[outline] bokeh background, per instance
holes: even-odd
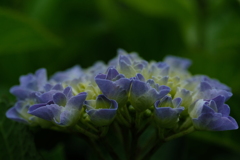
[[[57,71],[66,69],[78,64],[85,68],[90,66],[95,62],[99,60],[106,62],[116,56],[116,49],[122,48],[129,52],[134,51],[138,52],[140,56],[147,60],[161,61],[167,55],[174,55],[188,58],[192,60],[193,64],[190,69],[192,74],[205,74],[212,78],[218,79],[232,88],[233,96],[228,102],[231,108],[231,115],[240,123],[240,52],[240,3],[236,0],[194,0],[188,1],[182,0],[87,0],[16,0],[0,0],[0,96],[4,99],[13,99],[9,92],[10,87],[19,83],[19,76],[32,72],[43,67],[47,69],[49,76]],[[228,159],[240,159],[240,130],[236,131],[214,132],[197,132],[170,142],[154,155],[152,159],[199,159],[206,158],[215,160]],[[67,138],[63,139],[54,132],[48,131],[37,132],[35,139],[37,150],[45,159],[72,159],[77,156],[82,158],[90,156],[88,152],[90,148],[85,142],[63,134]],[[12,121],[8,121],[5,126],[0,122],[0,132],[4,131]],[[0,110],[2,119],[6,108]],[[14,132],[15,138],[19,138],[17,133]],[[0,141],[0,148],[4,148]]]

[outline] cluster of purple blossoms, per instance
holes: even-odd
[[[6,116],[13,120],[34,126],[39,125],[43,127],[60,130],[64,130],[64,126],[82,132],[83,128],[95,131],[103,127],[110,126],[115,122],[128,126],[140,126],[148,120],[157,127],[163,129],[167,129],[177,133],[190,128],[194,130],[207,130],[212,131],[233,130],[238,128],[238,125],[234,119],[229,116],[230,110],[229,106],[225,103],[232,95],[230,88],[216,80],[210,78],[206,76],[192,76],[187,70],[191,64],[190,60],[172,56],[166,57],[163,62],[148,62],[139,57],[136,53],[127,54],[124,50],[119,50],[118,56],[109,62],[107,65],[99,62],[87,69],[82,69],[78,65],[65,71],[55,73],[50,79],[47,79],[46,69],[38,69],[35,74],[29,74],[20,77],[20,85],[12,87],[10,91],[17,99],[15,105],[7,111]]]

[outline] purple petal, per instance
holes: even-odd
[[[131,95],[134,97],[138,97],[145,93],[149,90],[149,86],[144,82],[137,80],[133,80],[132,82],[131,91]]]
[[[238,129],[238,125],[236,121],[232,117],[228,116],[229,117],[223,117],[221,118],[222,122],[222,125],[219,127],[214,129],[217,131],[232,130]]]
[[[63,90],[63,86],[60,84],[55,84],[57,85],[53,86],[52,90],[56,90],[61,91]]]
[[[203,105],[202,109],[201,114],[210,113],[215,113],[215,111],[207,105]]]
[[[220,95],[220,96],[217,97],[212,100],[216,103],[218,110],[219,113],[223,113],[221,114],[225,117],[229,116],[230,110],[230,109],[225,103],[224,105],[225,99],[225,97]]]
[[[159,107],[155,106],[155,111],[154,109],[155,117],[159,125],[165,127],[169,128],[170,127],[174,126],[178,121],[180,113],[185,109],[182,107],[178,108],[164,107]]]
[[[57,93],[59,93],[59,91],[55,90],[51,90],[48,92],[46,92],[41,95],[38,96],[38,101],[41,103],[47,103],[53,100],[53,95]]]
[[[122,55],[120,55],[119,58],[120,66],[123,62],[125,66],[126,65],[128,65],[126,66],[131,65],[131,60],[128,56]]]
[[[78,78],[82,75],[82,71],[80,67],[80,66],[77,65],[73,67],[69,69],[68,69],[65,71],[58,72],[54,74],[51,78],[53,80],[59,83],[66,81],[68,81]]]
[[[164,107],[172,107],[173,106],[172,102],[172,98],[169,96],[165,96],[161,99],[160,103],[162,104],[159,106]]]
[[[235,120],[231,117],[222,117],[222,115],[218,113],[205,113],[207,114],[202,114],[199,118],[195,119],[193,119],[193,123],[196,129],[201,130],[218,131],[229,130],[233,130],[238,128],[238,126]]]
[[[159,100],[165,96],[167,94],[161,94],[161,91],[159,94],[156,90],[156,89],[153,88],[151,89],[146,93],[143,95],[147,98],[148,96],[149,100],[151,100],[152,103],[153,101],[152,105],[155,101]]]
[[[200,91],[203,92],[207,90],[208,90],[212,89],[211,85],[209,83],[205,82],[201,82],[200,87]]]
[[[118,75],[119,75],[118,71],[114,68],[110,68],[108,71],[106,79],[111,80],[117,76]]]
[[[55,123],[62,126],[68,126],[75,122],[75,121],[77,118],[78,115],[79,117],[79,113],[75,110],[64,110],[60,115],[60,121],[58,122],[55,117],[54,119]]]
[[[116,114],[117,108],[118,110],[118,105],[116,101],[115,100],[111,100],[107,99],[104,95],[100,95],[96,98],[98,99],[95,101],[97,107],[95,108],[102,108],[100,109],[92,109],[93,107],[88,105],[91,105],[93,101],[87,101],[87,107],[88,109],[86,111],[89,116],[90,119],[93,124],[98,126],[102,126],[109,125],[113,120]]]
[[[231,89],[227,86],[219,82],[218,80],[212,79],[206,76],[199,76],[197,77],[203,81],[205,81],[209,83],[212,87],[216,89],[223,90],[230,92],[231,92]]]
[[[104,126],[108,125],[112,122],[116,115],[117,109],[115,108],[113,109],[94,109],[87,111],[87,113],[89,116],[92,123],[97,126]]]
[[[129,91],[131,83],[131,80],[126,78],[122,78],[116,81],[115,82],[116,85],[120,87],[127,92]]]
[[[95,80],[98,86],[104,95],[108,96],[109,95],[114,91],[115,87],[115,86],[114,82],[110,81],[110,80],[95,78]]]
[[[206,114],[203,114],[199,117],[195,119],[193,119],[193,124],[196,129],[201,130],[213,130],[213,129],[218,127],[221,126],[222,123],[221,118],[221,114],[208,113],[204,113]]]
[[[126,77],[132,77],[132,69],[130,65],[128,65],[125,61],[121,61],[119,62],[120,70],[121,71],[122,71]]]
[[[18,99],[23,100],[27,98],[28,98],[28,97],[30,94],[32,92],[22,87],[18,86],[15,86],[10,89],[10,93],[17,97]]]
[[[22,76],[20,78],[20,86],[27,89],[35,91],[38,90],[37,81],[35,76],[31,74],[26,75]]]
[[[166,64],[168,63],[162,62],[158,62],[157,65],[157,67],[161,69],[160,74],[160,75],[165,76],[166,76],[170,73],[169,72],[170,67]]]
[[[26,102],[24,101],[20,101],[16,102],[16,104],[14,106],[17,112],[20,113],[22,112],[25,107],[27,110],[29,106],[26,106]]]
[[[174,107],[174,108],[178,108],[181,104],[182,100],[181,98],[175,98],[175,100],[174,98],[172,102]]]
[[[38,105],[34,105],[30,107],[28,113],[34,115],[38,117],[49,121],[53,120],[53,118],[59,115],[61,111],[62,108],[59,106],[55,104],[47,105],[43,106],[45,105],[40,104]]]
[[[145,65],[140,63],[134,65],[134,69],[138,72],[140,72],[144,69]]]
[[[36,78],[38,89],[40,89],[46,84],[47,80],[47,73],[46,69],[42,68],[44,69],[39,69],[35,72]]]
[[[227,104],[223,104],[222,106],[218,108],[218,112],[222,114],[223,117],[228,117],[230,113],[230,108]]]
[[[158,90],[159,91],[159,95],[160,99],[170,92],[170,88],[166,86],[160,86]]]
[[[216,103],[214,103],[216,102],[212,100],[210,101],[208,106],[213,110],[215,111],[213,112],[218,112],[218,108]]]
[[[223,105],[225,101],[225,97],[221,95],[219,96],[218,96],[212,99],[214,102],[215,100],[216,105],[218,106],[222,106]]]
[[[111,80],[113,81],[117,81],[117,80],[125,78],[126,77],[122,74],[117,75],[114,79]]]
[[[37,104],[30,106],[28,111],[31,112],[37,109],[45,106],[49,104],[45,103],[39,103],[41,104]]]
[[[143,75],[138,73],[136,76],[136,80],[138,80],[144,82],[145,82],[145,77],[144,79]]]
[[[86,105],[87,110],[95,109],[96,107],[96,100],[86,100],[84,103],[84,105]]]
[[[134,98],[130,96],[130,101],[131,105],[135,108],[136,111],[141,112],[147,109],[153,105],[155,101],[159,100],[157,98],[157,94],[153,95],[154,94],[144,94],[144,95],[137,97],[139,98]]]
[[[27,87],[30,82],[34,81],[34,75],[30,73],[31,74],[20,76],[19,82],[20,81],[21,86],[26,87]]]
[[[126,103],[127,99],[127,95],[130,87],[131,81],[129,79],[123,78],[118,80],[113,82],[113,81],[108,80],[104,79],[95,79],[96,82],[103,94],[107,97],[115,100],[119,102],[117,103],[123,104],[121,103]]]
[[[47,83],[48,84],[45,84],[43,88],[44,88],[46,92],[50,91],[51,90],[53,86],[51,84]]]
[[[144,82],[137,80],[133,80],[129,99],[133,107],[139,112],[143,111],[150,107],[153,103],[162,98],[170,91],[169,87],[166,86],[156,87],[161,90],[159,92],[154,88],[153,88],[148,84]],[[153,84],[152,84],[153,86],[155,85]],[[149,80],[148,82],[150,82]]]
[[[189,69],[187,68],[191,65],[191,61],[188,59],[178,57],[174,56],[168,56],[164,59],[164,63],[165,62],[171,66],[173,66],[174,68],[185,69],[183,70]]]
[[[133,67],[136,71],[136,72],[140,73],[142,70],[148,66],[148,62],[144,60],[140,60],[142,61],[134,61],[133,63]]]
[[[6,113],[6,117],[15,121],[27,124],[29,124],[27,120],[23,119],[18,112],[15,107],[13,107],[9,109]]]
[[[71,98],[69,100],[67,103],[66,108],[78,109],[79,110],[81,109],[85,100],[87,96],[87,93],[85,92],[83,92],[79,94],[78,95]]]
[[[157,88],[155,83],[153,79],[148,79],[146,82],[148,84],[153,88]],[[144,82],[146,81],[142,81]]]
[[[191,103],[192,105],[192,99],[191,92],[189,90],[183,89],[178,88],[177,91],[177,92],[174,97],[175,98],[182,98],[182,104],[186,104],[184,105],[188,104],[190,106]]]
[[[106,79],[107,76],[104,74],[99,74],[94,78],[97,79]]]
[[[205,90],[205,91],[201,93],[202,98],[205,99],[211,99],[215,98],[220,95],[224,96],[225,97],[225,101],[227,101],[232,95],[232,93],[224,90],[212,89],[210,90]]]
[[[57,93],[53,95],[53,102],[58,105],[61,106],[65,106],[67,101],[66,96],[62,93]]]
[[[111,100],[110,100],[103,95],[99,95],[97,98],[96,103],[96,109],[102,108],[101,109],[105,108],[109,108],[111,105]]]
[[[157,67],[162,69],[163,68],[169,67],[167,63],[163,62],[158,62],[157,65]]]
[[[68,99],[72,97],[73,96],[72,93],[72,89],[69,85],[69,87],[66,87],[63,92],[64,94],[67,98]]]
[[[149,95],[147,96],[151,99],[152,99],[153,102],[155,102],[155,101],[160,99],[164,97],[164,96],[170,92],[170,88],[166,86],[165,87],[161,87],[165,89],[160,89],[160,90],[158,93],[156,89],[152,88],[146,93],[145,92],[145,96]]]

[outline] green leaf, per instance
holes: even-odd
[[[228,13],[222,12],[224,13],[221,13],[217,16],[213,16],[206,25],[206,38],[205,43],[206,49],[209,53],[213,54],[217,54],[222,53],[220,54],[226,53],[228,54],[229,52],[233,53],[237,50],[239,49],[240,43],[240,29],[239,31],[240,25],[240,17],[233,13]]]
[[[240,152],[240,147],[239,143],[234,140],[233,139],[232,132],[236,132],[238,131],[233,131],[215,132],[204,132],[200,131],[202,132],[195,132],[189,135],[188,137],[190,138],[194,138],[199,139],[199,140],[208,142],[218,146],[221,146],[228,149],[232,151],[234,151],[239,154]]]
[[[190,46],[195,45],[198,43],[197,35],[198,25],[198,6],[197,1],[175,0],[147,0],[149,1],[143,0],[124,0],[124,3],[129,6],[143,13],[144,14],[152,17],[165,18],[171,19],[177,22],[181,31],[186,44]]]
[[[27,126],[13,121],[6,118],[5,113],[6,111],[12,104],[6,100],[0,99],[0,152],[0,159],[3,160],[34,160],[40,160],[42,159],[37,152],[34,143],[33,136],[29,133],[28,128]]]
[[[191,15],[190,13],[194,13],[195,5],[196,2],[192,1],[176,0],[168,1],[170,0],[147,0],[149,1],[141,0],[135,0],[127,1],[129,0],[124,0],[125,3],[146,14],[154,16],[172,16],[182,18],[188,18],[195,15]]]
[[[97,1],[100,13],[105,21],[106,25],[114,36],[115,40],[114,42],[119,46],[130,52],[131,51],[137,51],[141,55],[144,53],[148,53],[144,56],[148,59],[153,59],[158,60],[166,55],[178,52],[184,48],[183,40],[181,34],[175,21],[169,18],[161,17],[155,17],[141,13],[128,4],[121,1],[115,1],[107,0],[105,1]]]
[[[59,160],[65,160],[64,149],[64,148],[63,144],[58,144],[54,149],[50,151],[48,150],[41,151],[41,153],[43,156],[45,160],[56,160],[54,159]]]
[[[9,53],[16,53],[29,51],[36,50],[43,48],[54,47],[59,47],[62,43],[62,41],[42,26],[35,21],[21,14],[11,10],[0,8],[0,23],[1,21],[0,30],[0,54]]]

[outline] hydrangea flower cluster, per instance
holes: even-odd
[[[6,116],[13,120],[34,126],[39,125],[43,127],[63,131],[73,131],[80,132],[88,136],[100,137],[107,132],[106,127],[111,128],[113,123],[130,128],[135,128],[140,131],[147,126],[152,125],[160,131],[165,130],[163,137],[167,140],[173,136],[177,137],[182,135],[182,131],[186,131],[201,130],[215,131],[232,130],[237,129],[238,125],[234,119],[229,116],[230,110],[229,106],[225,103],[232,95],[230,88],[216,80],[203,75],[192,76],[187,69],[192,64],[190,60],[172,56],[166,57],[163,62],[148,62],[139,57],[136,53],[128,53],[120,49],[116,58],[112,59],[107,65],[103,63],[99,62],[87,69],[82,69],[78,65],[65,71],[55,73],[50,79],[47,79],[47,74],[45,69],[38,69],[35,74],[29,74],[20,77],[20,85],[12,87],[10,91],[17,99],[16,104],[6,112]]]

